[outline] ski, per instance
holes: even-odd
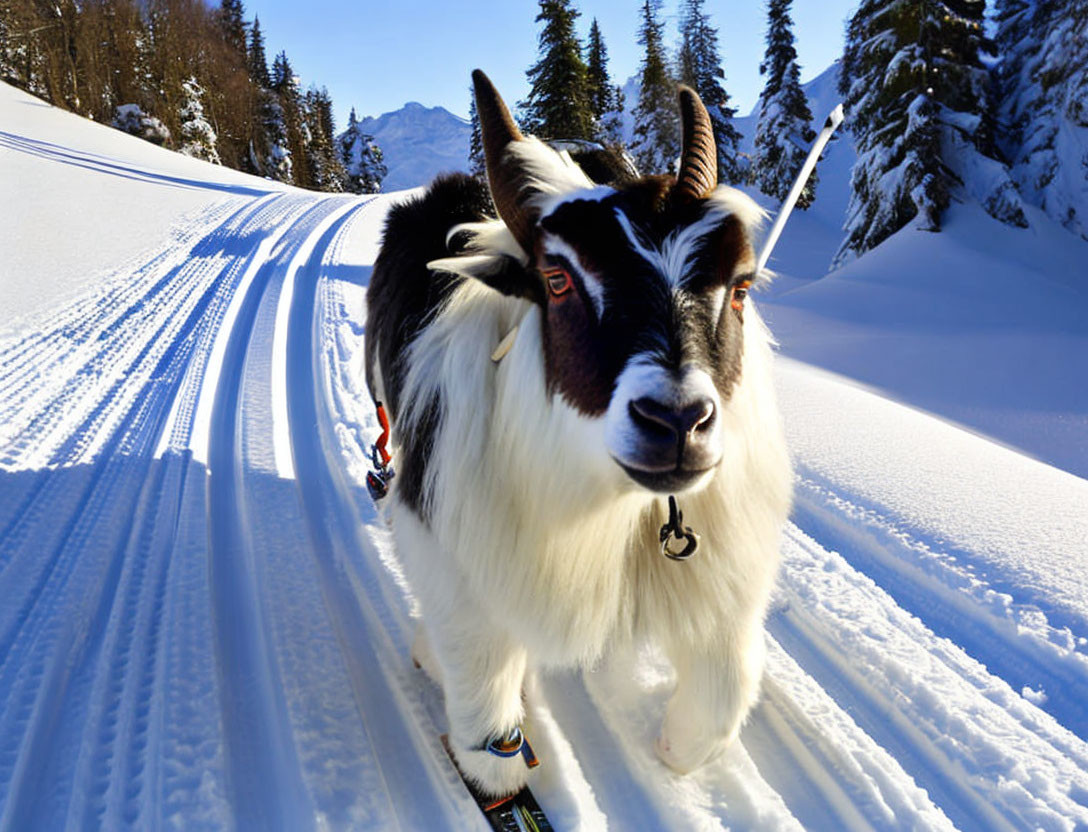
[[[529,788],[525,786],[516,794],[496,800],[489,799],[477,794],[466,780],[466,784],[491,827],[495,832],[551,832],[553,828]]]
[[[551,824],[528,786],[524,787],[517,793],[500,798],[491,798],[480,793],[464,776],[458,767],[458,772],[467,789],[491,827],[496,832],[554,832],[554,828]],[[538,763],[530,748],[525,760],[528,765],[534,768]],[[442,735],[442,742],[455,766],[457,765],[449,746],[447,735]]]
[[[821,132],[817,137],[791,189],[781,207],[757,260],[756,273],[761,272],[766,265],[785,224],[824,148],[834,132],[843,121],[844,115],[842,104],[838,104],[829,115]]]

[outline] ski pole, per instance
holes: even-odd
[[[841,123],[844,116],[841,102],[830,113],[821,132],[817,137],[799,174],[781,207],[757,261],[756,274],[760,273],[766,265],[787,220],[800,194],[830,137]]]

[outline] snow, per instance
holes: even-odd
[[[215,169],[130,136],[122,138],[118,131],[53,109],[33,96],[5,86],[3,99],[5,116],[0,134],[0,181],[4,182],[0,216],[0,337],[22,316],[49,310],[75,298],[91,276],[108,269],[125,270],[147,260],[149,253],[169,249],[197,215],[228,194],[248,196],[284,188],[223,167]],[[125,216],[126,233],[117,234],[117,214]],[[81,138],[78,147],[72,147],[68,138],[75,129]]]
[[[482,829],[484,825],[438,740],[445,727],[441,692],[410,664],[415,606],[384,527],[366,496],[367,449],[377,432],[363,374],[365,292],[386,212],[405,192],[363,198],[302,192],[182,156],[66,114],[0,84],[0,175],[18,197],[0,208],[0,447],[0,828]],[[542,762],[530,784],[558,829],[1072,829],[1088,827],[1088,670],[1087,485],[1084,243],[1036,211],[1027,230],[999,225],[977,207],[957,206],[940,236],[908,228],[840,271],[825,273],[839,241],[853,147],[845,134],[829,147],[813,208],[793,214],[771,264],[780,277],[757,298],[782,345],[777,388],[798,473],[794,516],[782,539],[783,566],[767,624],[768,662],[761,700],[733,749],[697,773],[681,778],[661,766],[651,748],[672,684],[672,671],[656,649],[642,646],[587,671],[535,675],[527,686],[527,731]],[[817,128],[835,101],[827,73],[808,86]]]

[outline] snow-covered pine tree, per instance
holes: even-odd
[[[258,106],[260,117],[257,134],[251,145],[251,164],[260,174],[277,181],[289,183],[293,182],[293,160],[288,144],[288,138],[282,105],[274,92],[269,89],[260,89],[258,93]]]
[[[469,117],[471,128],[469,151],[469,170],[472,175],[482,179],[486,176],[485,158],[478,112],[476,107],[474,87],[469,86],[469,93],[470,106]]]
[[[277,181],[290,183],[294,181],[293,164],[284,110],[278,94],[271,87],[271,78],[266,62],[263,37],[255,20],[246,59],[250,78],[257,91],[257,121],[250,145],[250,163],[257,173]]]
[[[146,113],[138,104],[132,103],[117,106],[112,124],[113,127],[157,145],[165,145],[171,140],[170,132],[160,119]]]
[[[0,0],[0,79],[42,97],[47,95],[44,79],[45,75],[45,51],[39,39],[27,34],[38,31],[45,23],[42,19],[40,7],[18,0]]]
[[[363,130],[356,115],[355,108],[351,109],[347,130],[339,137],[340,156],[346,173],[346,190],[355,193],[376,193],[380,191],[381,183],[387,172],[382,152],[374,140],[373,136]]]
[[[596,122],[598,131],[596,139],[607,146],[622,146],[622,126],[621,115],[624,104],[624,97],[620,87],[612,85],[608,71],[608,59],[607,50],[596,18],[594,18],[589,31],[586,49],[587,83],[591,111]]]
[[[836,265],[870,249],[915,219],[919,229],[937,231],[951,198],[974,199],[998,220],[1021,226],[1027,225],[1017,192],[1003,165],[995,159],[990,118],[989,73],[979,56],[991,47],[982,30],[984,0],[864,0],[849,23],[840,82],[850,126],[857,139],[858,157],[852,173],[852,195],[845,228],[847,236],[835,259]]]
[[[181,144],[179,153],[220,165],[220,159],[216,146],[217,137],[212,127],[205,118],[203,103],[204,90],[193,76],[182,83],[183,101],[179,111],[180,135]]]
[[[996,7],[996,40],[1001,60],[996,69],[999,104],[999,145],[1011,164],[1013,177],[1027,201],[1042,208],[1049,216],[1088,240],[1088,71],[1088,0],[1034,0],[998,0]]]
[[[597,132],[589,101],[586,66],[582,58],[582,51],[575,29],[575,22],[579,14],[573,7],[571,0],[540,0],[540,10],[535,20],[544,24],[538,40],[539,59],[526,73],[531,87],[528,97],[519,104],[518,111],[522,129],[541,138],[592,140]]]
[[[15,18],[14,0],[0,0],[0,80],[8,83],[19,84],[18,64],[20,63],[17,43],[18,39]]]
[[[307,148],[307,161],[310,173],[310,187],[319,190],[333,192],[343,192],[347,183],[347,175],[338,150],[334,145],[334,127],[331,98],[325,88],[312,87],[306,92],[303,116],[305,120],[310,138]]]
[[[271,88],[277,96],[282,113],[287,140],[287,147],[290,152],[292,161],[292,174],[294,183],[301,187],[313,187],[309,166],[307,147],[311,138],[303,114],[304,106],[298,80],[284,50],[280,50],[273,62],[270,77]]]
[[[642,174],[653,174],[674,171],[680,151],[680,127],[675,83],[669,74],[663,41],[663,25],[659,17],[662,0],[643,0],[638,41],[645,49],[640,67],[640,81],[639,100],[634,112],[635,126],[631,149],[636,164]]]
[[[811,128],[812,115],[800,83],[791,19],[789,15],[791,0],[770,0],[768,7],[767,49],[759,72],[768,76],[759,101],[757,130],[754,141],[755,149],[751,170],[751,180],[766,194],[781,200],[785,199],[805,160],[815,133]],[[806,209],[814,201],[817,178],[814,170],[803,188],[797,202],[797,208]]]
[[[724,74],[718,44],[718,32],[710,24],[709,15],[703,10],[704,0],[682,0],[679,25],[681,40],[677,61],[679,80],[696,90],[707,109],[713,126],[718,158],[718,173],[720,181],[737,184],[747,180],[747,173],[738,154],[738,145],[742,137],[733,124],[736,109],[728,106],[730,97],[723,88]]]

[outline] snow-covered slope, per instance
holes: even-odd
[[[50,108],[25,119],[26,97],[0,84],[0,177],[72,183],[25,194],[35,236],[6,238],[0,274],[4,292],[20,297],[36,290],[8,267],[11,242],[27,273],[51,276],[71,241],[109,234],[64,303],[28,300],[0,337],[0,829],[483,829],[438,739],[444,728],[441,694],[409,660],[414,602],[362,487],[368,443],[377,435],[362,375],[366,287],[385,211],[397,195],[361,199],[272,189],[242,176],[224,190],[223,171],[195,162],[180,187],[173,157]],[[797,361],[781,361],[779,387],[789,438],[798,465],[797,508],[783,541],[783,569],[768,626],[769,663],[761,701],[734,749],[693,776],[677,778],[658,763],[651,746],[670,688],[670,671],[653,649],[616,657],[590,672],[539,675],[528,688],[529,732],[543,763],[530,782],[558,829],[1072,829],[1088,827],[1088,603],[1082,560],[1088,533],[1088,483]],[[893,304],[873,309],[870,326],[896,328]],[[112,188],[116,199],[91,212],[97,188]],[[154,205],[158,224],[141,225],[140,210]]]
[[[468,158],[471,124],[441,107],[428,108],[416,102],[410,102],[400,109],[377,117],[367,117],[360,121],[361,130],[373,135],[383,153],[388,172],[382,186],[384,192],[407,189],[427,184],[439,173],[468,170]]]
[[[808,211],[794,211],[769,264],[778,276],[764,295],[768,318],[785,354],[870,384],[896,399],[943,416],[1081,476],[1088,476],[1088,326],[1088,244],[1048,219],[1042,212],[1028,207],[1029,229],[1000,225],[974,204],[953,203],[939,235],[906,228],[862,258],[833,273],[827,271],[841,240],[855,150],[850,132],[841,129],[820,162],[816,201]],[[837,102],[835,65],[805,85],[817,128]],[[736,120],[748,150],[755,131],[755,114]],[[778,204],[749,189],[773,215]]]

